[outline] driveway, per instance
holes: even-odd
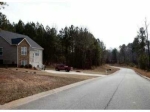
[[[60,74],[70,74],[77,75],[81,75],[94,76],[102,76],[100,77],[105,76],[107,75],[97,74],[93,74],[80,72],[76,72],[72,71],[68,72],[62,71],[48,70],[44,70],[49,73]]]
[[[53,94],[34,101],[24,105],[14,108],[17,109],[150,109],[150,81],[136,74],[133,70],[129,69],[121,68],[120,70],[113,74],[105,77],[100,77],[92,81],[72,88]]]

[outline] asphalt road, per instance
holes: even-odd
[[[95,80],[73,88],[45,97],[29,103],[15,108],[16,109],[58,109],[56,110],[62,109],[60,110],[67,109],[72,109],[70,110],[77,109],[85,109],[83,110],[90,109],[150,109],[150,81],[136,74],[133,70],[129,69],[126,69],[122,68],[121,70],[117,72],[112,75],[106,76],[107,77],[98,78]]]

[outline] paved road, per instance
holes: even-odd
[[[81,85],[61,92],[51,95],[29,103],[16,108],[14,109],[150,109],[150,81],[141,77],[141,76],[137,75],[133,70],[127,69],[122,68],[121,70],[117,72],[112,75],[106,77],[98,78],[92,82]]]

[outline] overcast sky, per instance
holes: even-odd
[[[10,21],[10,22],[14,22],[16,23],[20,19],[25,23],[32,21],[35,22],[39,22],[43,24],[44,26],[48,25],[51,27],[56,27],[57,29],[58,30],[65,27],[66,26],[74,25],[75,26],[83,27],[87,27],[90,32],[97,38],[98,38],[103,41],[106,46],[107,49],[117,47],[122,44],[127,44],[130,42],[132,42],[137,33],[138,28],[144,25],[145,17],[147,18],[148,23],[150,23],[150,0],[20,0],[21,2],[18,0],[14,0],[12,3],[12,0],[6,0],[9,6],[8,6],[3,10],[2,11],[7,17]],[[150,27],[149,30],[150,32]]]

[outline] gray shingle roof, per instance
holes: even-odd
[[[14,45],[18,45],[24,38],[14,38],[16,39],[11,39],[11,43]]]
[[[0,30],[0,37],[4,38],[9,44],[13,45],[12,40],[13,39],[21,38],[25,38],[31,46],[33,48],[42,49],[44,49],[29,37],[25,35],[15,33],[3,30]]]

